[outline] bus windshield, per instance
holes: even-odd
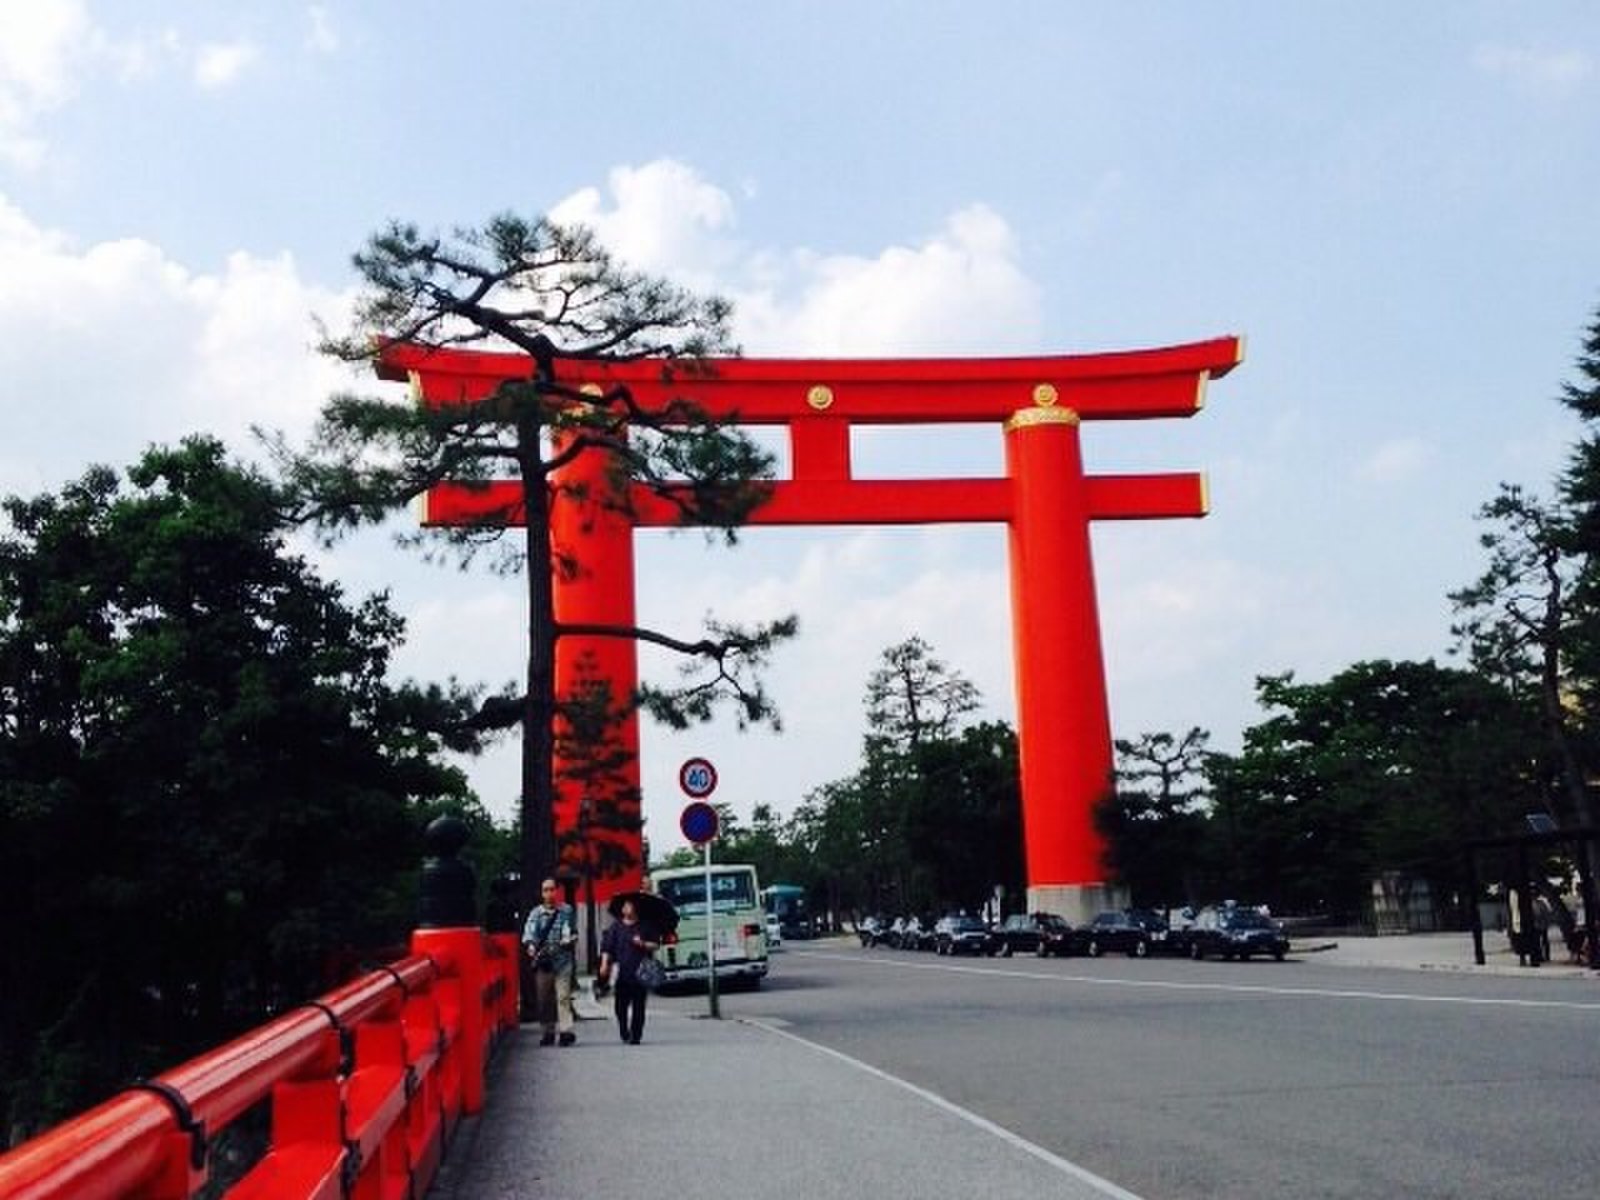
[[[742,871],[720,872],[714,868],[712,872],[712,888],[716,911],[753,907],[757,903],[753,873],[747,870]],[[657,892],[682,913],[704,912],[705,878],[703,873],[671,876],[657,880]]]

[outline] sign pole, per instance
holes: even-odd
[[[712,889],[712,844],[708,839],[704,844],[707,949],[709,1016],[713,1019],[720,1019],[720,1012],[716,972],[716,958],[714,928],[714,903]]]
[[[707,977],[709,1016],[713,1019],[720,1019],[716,972],[715,921],[711,848],[720,827],[716,810],[705,800],[716,788],[718,777],[714,765],[707,759],[696,757],[685,761],[680,768],[679,777],[680,787],[692,799],[680,815],[680,829],[690,842],[701,847],[704,855],[704,889]]]

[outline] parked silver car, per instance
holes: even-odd
[[[975,956],[983,956],[991,953],[993,948],[992,934],[987,925],[978,917],[966,915],[956,915],[943,918],[935,925],[935,951],[941,955],[971,954]]]

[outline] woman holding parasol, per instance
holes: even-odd
[[[652,956],[664,937],[676,929],[678,917],[676,909],[662,897],[646,892],[627,892],[613,897],[607,908],[616,919],[605,931],[601,942],[600,979],[605,980],[615,965],[614,1006],[621,1040],[636,1046],[641,1042],[650,985],[647,981],[652,968],[660,974]],[[645,979],[641,979],[641,965],[648,961],[649,965],[643,972]]]

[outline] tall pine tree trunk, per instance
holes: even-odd
[[[540,421],[536,415],[519,420],[519,441],[522,488],[527,519],[525,524],[528,611],[527,686],[524,702],[520,808],[523,887],[531,902],[540,881],[554,872],[557,859],[554,822],[554,769],[553,722],[555,667],[555,630],[550,512],[551,498],[540,447]]]

